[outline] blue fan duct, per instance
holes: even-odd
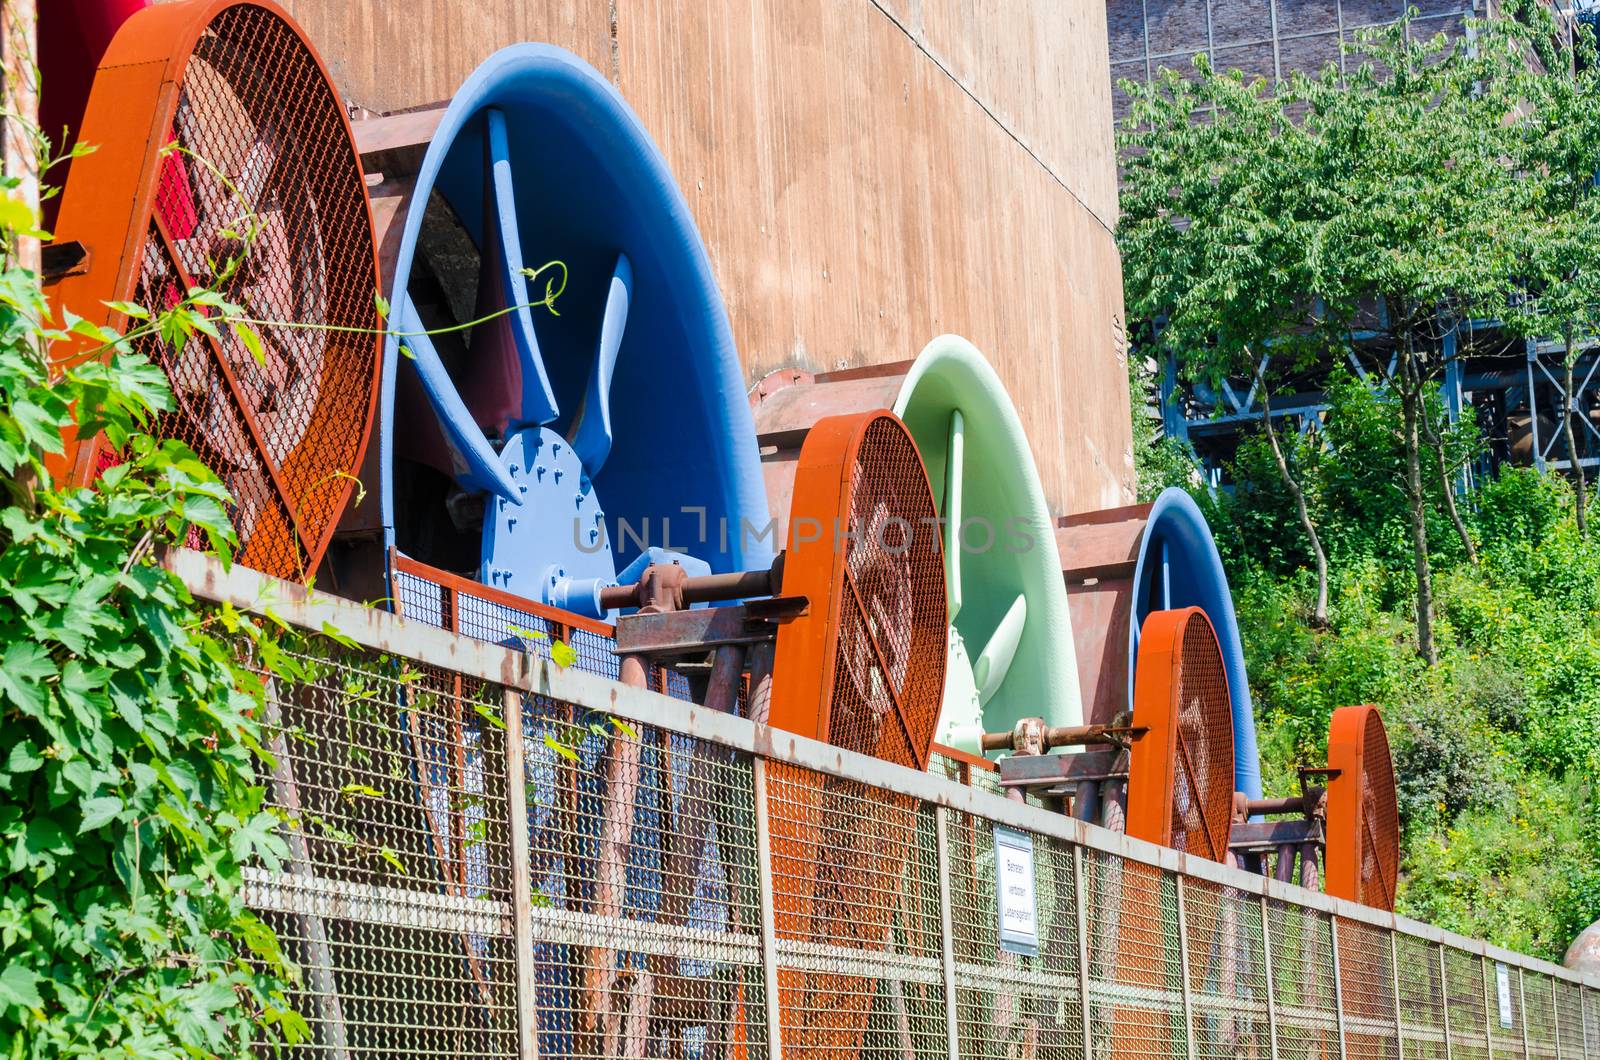
[[[1219,641],[1228,678],[1235,745],[1235,789],[1254,799],[1263,796],[1253,712],[1240,633],[1227,580],[1211,531],[1195,501],[1183,489],[1168,488],[1159,495],[1149,513],[1135,568],[1129,651],[1127,703],[1133,701],[1133,683],[1141,626],[1149,612],[1194,606],[1201,608],[1211,621]]]
[[[758,568],[771,562],[770,542],[742,529],[763,527],[768,518],[754,429],[727,315],[693,218],[659,150],[614,86],[579,58],[554,46],[521,44],[498,51],[471,74],[448,106],[421,163],[392,278],[391,326],[382,379],[381,504],[386,546],[405,545],[407,519],[420,518],[396,492],[396,458],[432,464],[452,495],[484,499],[482,549],[464,533],[456,569],[477,565],[480,581],[519,595],[592,614],[597,589],[652,545],[689,553],[719,572]],[[436,231],[441,199],[480,255],[475,318],[511,307],[491,322],[427,337],[421,289],[432,280],[420,244],[426,215]],[[529,281],[522,270],[564,262],[568,281],[552,312],[535,304],[562,271],[548,268]]]

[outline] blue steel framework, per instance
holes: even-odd
[[[1572,415],[1578,466],[1589,470],[1600,466],[1600,358],[1594,340],[1583,343],[1575,359],[1573,395],[1566,394],[1562,367],[1567,348],[1561,341],[1544,339],[1505,340],[1495,346],[1509,352],[1491,357],[1463,354],[1458,330],[1444,334],[1439,348],[1443,365],[1438,384],[1452,425],[1468,406],[1479,408],[1479,425],[1491,442],[1487,456],[1459,478],[1458,489],[1469,489],[1474,474],[1491,473],[1505,462],[1536,467],[1541,471],[1570,472],[1574,465],[1561,426],[1561,416]],[[1244,429],[1260,423],[1264,415],[1258,384],[1224,381],[1219,389],[1180,379],[1175,358],[1162,358],[1158,397],[1163,434],[1186,445],[1192,451],[1209,486],[1224,487],[1223,463]],[[1302,436],[1320,425],[1329,406],[1321,390],[1311,389],[1271,400],[1274,420],[1289,421]],[[1345,359],[1356,374],[1370,382],[1375,374],[1351,351]],[[1473,322],[1476,331],[1492,330],[1494,322]],[[1271,361],[1270,353],[1261,357],[1260,370],[1264,375]],[[1385,378],[1393,368],[1392,357],[1382,370]],[[1357,333],[1354,342],[1372,337]]]

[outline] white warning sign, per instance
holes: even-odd
[[[994,830],[997,899],[1000,947],[1004,950],[1029,956],[1037,956],[1039,948],[1039,932],[1035,886],[1033,836],[997,825]]]

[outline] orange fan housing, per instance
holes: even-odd
[[[1394,910],[1399,858],[1399,828],[1395,776],[1389,744],[1379,711],[1374,705],[1338,707],[1330,722],[1328,765],[1337,772],[1328,783],[1325,870],[1325,893],[1376,908]]]
[[[887,410],[824,418],[808,434],[797,465],[785,559],[783,593],[808,597],[808,615],[779,627],[769,722],[776,727],[920,769],[926,767],[941,704],[948,620],[945,578],[933,494],[913,439],[899,419]]]
[[[96,151],[75,160],[62,197],[55,239],[81,243],[88,252],[86,271],[65,277],[51,293],[56,309],[124,331],[131,321],[107,301],[134,302],[152,314],[171,309],[195,286],[212,287],[258,323],[252,331],[221,324],[218,338],[198,334],[183,347],[133,328],[132,345],[166,371],[176,405],[154,425],[155,434],[189,444],[229,487],[240,562],[276,576],[303,580],[314,571],[346,503],[367,442],[378,386],[377,260],[364,177],[343,106],[319,57],[287,15],[269,0],[188,0],[149,7],[131,16],[113,39],[95,79],[79,134]],[[56,480],[85,485],[121,458],[102,438],[70,438],[49,469]]]
[[[1148,731],[1132,745],[1126,823],[1127,834],[1218,862],[1227,859],[1234,783],[1233,738],[1228,684],[1224,663],[1214,630],[1201,608],[1151,612],[1142,626],[1135,673],[1134,724]]]
[[[917,449],[903,424],[891,412],[880,411],[822,419],[807,436],[797,466],[781,591],[809,599],[808,614],[778,627],[769,719],[773,726],[922,770],[927,764],[941,703],[946,655],[947,589],[933,494]],[[879,951],[889,942],[895,895],[922,882],[906,870],[918,827],[916,800],[780,763],[770,763],[767,775],[777,933],[785,939]],[[854,1056],[860,1049],[876,987],[872,980],[849,974],[819,976],[797,968],[779,967],[779,1003],[786,1056],[822,1057]]]

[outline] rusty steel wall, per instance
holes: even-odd
[[[557,666],[545,645],[524,653],[372,611],[185,551],[168,558],[199,598],[261,608],[312,634],[331,625],[348,639],[306,638],[297,681],[275,680],[264,722],[277,763],[268,777],[271,802],[288,820],[289,857],[248,871],[247,899],[279,932],[304,973],[295,1001],[315,1033],[297,1052],[327,1056],[752,1057],[1004,1057],[1313,1060],[1594,1056],[1600,981],[1396,916],[1152,846],[951,779],[951,763],[920,773],[611,681],[598,655]],[[1032,844],[1037,946],[1029,953],[1001,946],[996,854],[1002,832]]]
[[[347,100],[377,115],[444,101],[474,67],[498,47],[528,39],[566,46],[612,79],[662,149],[695,216],[728,307],[748,386],[780,368],[823,371],[910,359],[934,336],[951,331],[969,338],[991,360],[1019,409],[1052,510],[1067,513],[1118,506],[1134,499],[1120,263],[1113,236],[1117,212],[1104,8],[1092,0],[1041,3],[1029,0],[654,0],[282,0],[322,53]]]

